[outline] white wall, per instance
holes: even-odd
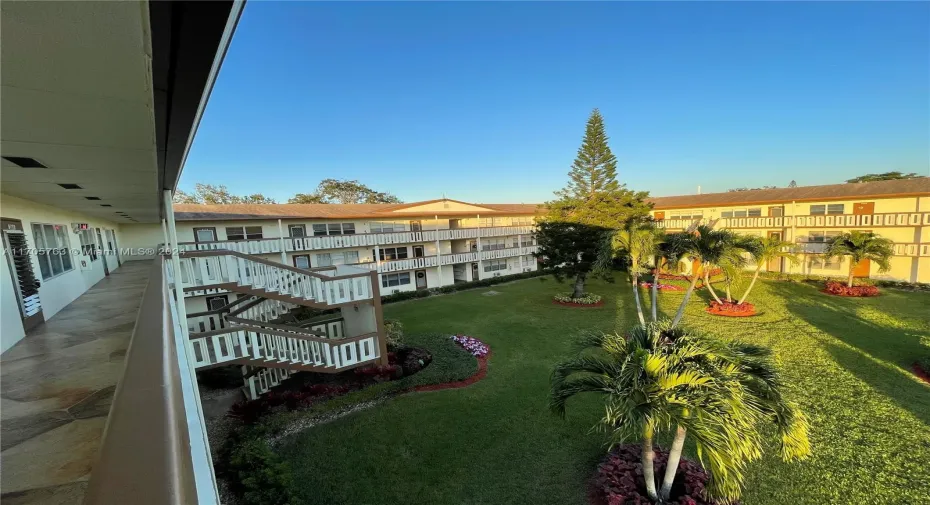
[[[3,267],[0,267],[0,352],[4,352],[25,336],[14,285],[9,270],[8,262],[5,257],[1,262]]]
[[[150,254],[157,245],[164,242],[164,235],[160,223],[153,223],[151,224],[121,224],[119,228],[120,236],[118,239],[118,246],[125,251],[129,249],[129,254],[124,253],[120,259],[127,261],[153,259],[154,255]]]
[[[40,281],[39,295],[44,319],[49,319],[104,277],[103,259],[99,256],[96,261],[91,262],[89,256],[83,256],[80,252],[81,243],[78,235],[72,231],[71,223],[88,223],[91,228],[101,228],[101,237],[106,248],[106,238],[105,229],[114,230],[118,246],[123,244],[119,224],[72,211],[33,202],[4,194],[0,196],[0,217],[21,220],[29,247],[34,248],[36,244],[32,231],[32,223],[60,225],[65,228],[69,243],[73,269],[46,280],[42,278],[37,254],[32,255],[32,264],[35,275]],[[2,284],[3,294],[2,298],[3,308],[2,339],[3,351],[23,337],[22,326],[9,268],[4,264],[4,280]],[[116,256],[107,256],[107,264],[111,272],[117,268]],[[87,262],[87,269],[81,269],[81,261]],[[13,318],[5,316],[14,314],[14,310],[17,316]],[[6,305],[12,305],[11,311]]]

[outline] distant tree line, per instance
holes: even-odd
[[[376,191],[355,180],[324,179],[312,193],[298,193],[286,202],[293,204],[355,204],[398,203],[403,203],[398,197],[389,193]],[[259,193],[243,196],[231,194],[225,185],[217,185],[197,183],[193,193],[189,193],[179,190],[175,192],[174,203],[205,204],[271,204],[278,203],[273,199]]]

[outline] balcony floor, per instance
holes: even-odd
[[[125,353],[131,337],[151,265],[149,261],[132,261],[124,264],[46,322],[30,331],[27,336],[0,357],[0,435],[2,441],[0,487],[4,493],[0,497],[4,505],[23,504],[43,504],[68,505],[81,503],[103,432],[116,384],[122,372]]]

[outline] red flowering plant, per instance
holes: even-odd
[[[844,283],[836,281],[826,281],[824,292],[832,295],[850,297],[866,297],[877,296],[879,295],[879,291],[877,287],[873,285],[869,285],[849,286]]]
[[[711,301],[710,306],[705,309],[708,313],[719,315],[735,317],[741,317],[756,315],[756,310],[753,304],[748,302],[738,303],[731,301],[725,301],[722,303],[715,301]]]
[[[671,284],[666,284],[658,283],[656,287],[661,291],[683,291],[684,289],[683,287]],[[648,282],[642,282],[638,285],[644,288],[649,289],[652,287],[652,283]]]

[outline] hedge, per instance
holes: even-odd
[[[788,281],[794,282],[815,281],[819,282],[832,281],[836,281],[847,282],[848,278],[845,276],[830,276],[811,274],[799,273],[760,272],[759,276],[764,279]],[[901,281],[874,279],[856,279],[856,283],[863,285],[871,285],[879,287],[895,288],[914,291],[930,291],[930,284],[926,283],[914,283]]]
[[[465,282],[457,283],[450,285],[422,290],[400,292],[395,294],[381,296],[382,304],[392,303],[407,300],[427,297],[440,294],[445,294],[491,286],[512,281],[549,275],[554,272],[550,269],[542,269],[540,270],[484,279],[477,281]]]

